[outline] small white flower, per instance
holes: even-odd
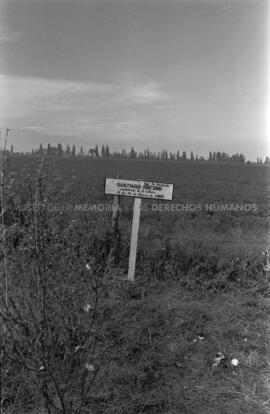
[[[231,365],[233,368],[238,366],[239,364],[239,360],[235,358],[231,360]]]
[[[40,366],[39,371],[43,371],[44,370],[44,366]]]
[[[95,371],[95,368],[92,364],[86,363],[85,366],[86,369],[91,372]]]
[[[87,263],[85,267],[86,267],[86,269],[90,271],[91,269],[91,267],[89,263]]]
[[[220,365],[221,361],[225,359],[225,356],[220,352],[218,352],[213,360],[213,362],[212,367],[216,367]]]
[[[86,304],[83,309],[84,309],[85,312],[89,312],[90,309],[91,311],[91,305],[90,304]]]

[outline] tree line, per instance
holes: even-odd
[[[60,142],[55,146],[48,143],[46,147],[40,144],[39,148],[33,149],[30,153],[32,155],[37,155],[61,157],[85,157],[96,158],[141,159],[161,160],[184,161],[194,162],[198,161],[217,162],[229,162],[242,164],[246,163],[250,163],[241,152],[230,155],[225,152],[217,151],[209,151],[208,156],[196,155],[195,156],[192,150],[188,155],[187,151],[182,151],[178,150],[175,152],[170,152],[165,149],[161,151],[157,152],[150,151],[148,148],[143,151],[136,151],[132,145],[130,150],[123,149],[120,151],[111,151],[108,145],[101,145],[101,148],[97,145],[92,148],[84,149],[82,145],[77,152],[76,146],[67,144],[65,149]],[[262,158],[257,157],[257,164],[270,164],[270,158],[266,157],[264,161]],[[24,155],[30,152],[15,152],[13,145],[11,145],[10,154]]]

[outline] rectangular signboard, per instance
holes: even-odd
[[[117,178],[116,179],[110,178],[106,178],[105,183],[105,194],[110,194],[114,195],[134,197],[139,198],[143,198],[165,200],[172,200],[173,194],[173,184],[160,183],[156,183],[147,181],[133,180],[128,180]]]

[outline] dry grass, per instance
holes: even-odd
[[[120,413],[148,413],[229,414],[234,413],[265,414],[270,412],[269,396],[270,379],[269,352],[267,345],[269,341],[268,322],[266,310],[270,307],[261,294],[255,297],[253,292],[239,289],[224,293],[213,293],[203,297],[186,290],[179,281],[170,286],[166,283],[151,284],[146,287],[145,282],[140,281],[131,293],[128,287],[122,288],[118,295],[112,292],[110,303],[110,315],[104,339],[110,343],[110,347],[104,358],[100,382],[108,401],[103,403],[103,410],[92,412]],[[227,359],[216,368],[212,368],[213,358],[218,351],[223,352]],[[230,363],[232,358],[239,359],[239,366],[233,370]],[[134,298],[135,289],[138,295]]]

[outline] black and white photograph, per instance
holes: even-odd
[[[0,414],[270,414],[270,4],[268,0],[0,0]]]

